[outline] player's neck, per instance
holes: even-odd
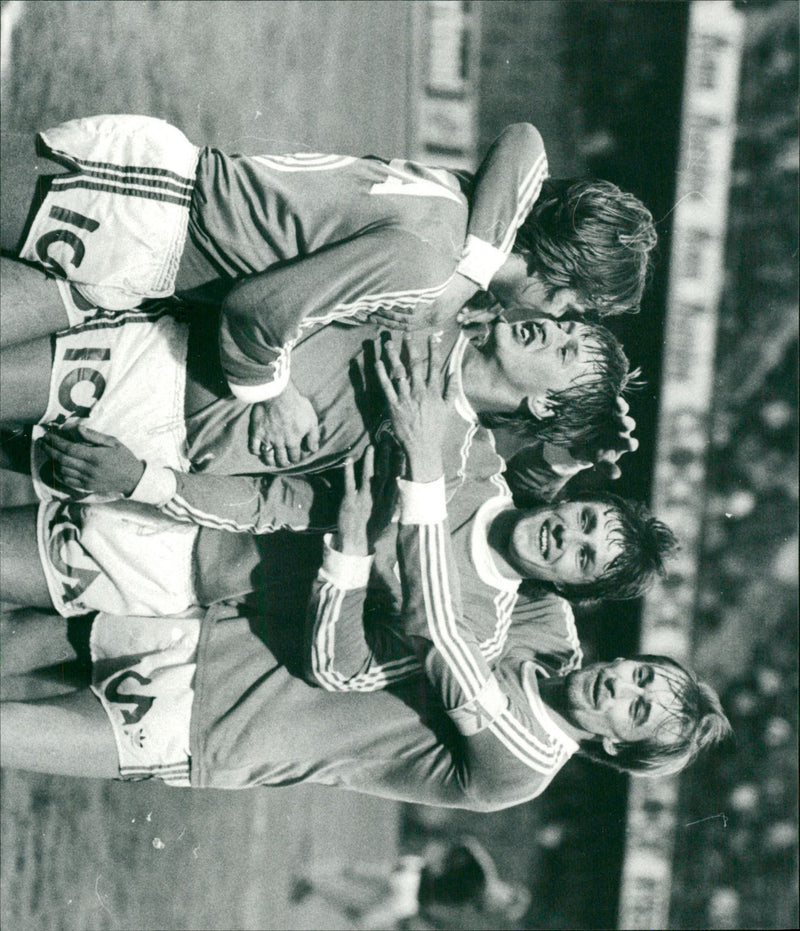
[[[495,274],[490,283],[490,289],[493,295],[499,300],[509,302],[513,299],[515,290],[527,283],[528,277],[527,264],[521,255],[512,252],[501,267]]]
[[[464,353],[461,369],[463,391],[473,409],[480,414],[513,412],[518,407],[518,401],[513,398],[509,392],[503,390],[505,382],[499,369],[492,358],[471,343],[467,343]]]
[[[542,678],[538,680],[539,693],[551,716],[561,729],[578,743],[594,736],[576,726],[572,721],[569,706],[567,678],[555,676],[550,678]]]

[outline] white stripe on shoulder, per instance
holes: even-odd
[[[344,168],[359,160],[355,157],[349,156],[328,155],[319,153],[298,153],[290,155],[262,156],[250,156],[254,160],[264,165],[269,169],[280,172],[327,171]]]
[[[485,678],[474,656],[458,631],[456,615],[451,598],[451,589],[446,558],[445,528],[444,524],[418,525],[424,600],[428,624],[434,643],[465,693],[466,701],[471,701],[479,694],[485,682]]]
[[[544,775],[548,775],[556,771],[563,764],[563,748],[546,733],[542,739],[527,728],[523,728],[512,716],[509,711],[490,723],[489,728],[501,742],[518,760],[531,769]]]
[[[515,605],[518,597],[518,592],[500,591],[493,600],[495,606],[496,626],[492,636],[480,643],[480,648],[484,657],[488,662],[492,662],[500,656],[505,647]]]
[[[548,166],[546,153],[542,152],[524,178],[519,189],[517,209],[504,237],[500,247],[502,251],[508,252],[512,245],[518,229],[529,213],[531,208],[539,196],[542,184],[548,173]]]

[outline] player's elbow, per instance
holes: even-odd
[[[231,288],[220,303],[220,313],[221,319],[226,320],[234,319],[241,316],[245,316],[248,303],[246,299],[247,292],[242,290],[240,283]]]
[[[314,662],[307,662],[304,666],[302,671],[303,679],[310,685],[331,692],[347,690],[342,685],[338,677],[331,674],[330,670],[320,669]]]
[[[326,665],[322,667],[312,661],[306,665],[303,671],[303,676],[306,682],[313,686],[317,687],[329,692],[362,692],[379,690],[381,686],[377,682],[372,684],[357,672]]]
[[[463,803],[459,806],[466,810],[481,813],[489,813],[499,811],[519,803],[517,799],[507,799],[498,791],[496,787],[488,784],[472,783],[464,790]]]

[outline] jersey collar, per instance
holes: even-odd
[[[470,549],[473,565],[480,580],[487,585],[505,592],[516,592],[521,584],[521,579],[510,579],[500,573],[494,561],[488,539],[489,528],[494,518],[513,503],[511,498],[506,496],[495,496],[484,502],[475,514],[470,537]]]
[[[467,398],[463,385],[462,369],[464,354],[469,341],[463,331],[459,333],[446,364],[447,377],[455,379],[456,390],[455,409],[462,418],[470,423],[478,423],[478,417]]]
[[[528,661],[522,665],[521,674],[523,689],[530,705],[537,719],[552,738],[561,745],[568,758],[580,750],[579,744],[569,735],[562,728],[551,715],[547,706],[540,696],[536,672],[537,666],[534,661]]]

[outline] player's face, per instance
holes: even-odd
[[[622,545],[619,535],[620,524],[616,510],[608,505],[597,502],[566,502],[553,506],[535,508],[523,513],[511,531],[508,547],[508,557],[523,577],[573,585],[587,584],[603,576],[611,563],[621,553]]]
[[[675,694],[676,671],[658,664],[618,658],[611,662],[598,662],[570,673],[567,678],[567,693],[568,713],[574,724],[589,733],[607,739],[612,743],[650,740],[656,733],[665,744],[677,736],[676,727],[681,708]]]
[[[582,315],[587,308],[578,296],[577,292],[570,288],[559,288],[554,290],[541,279],[537,273],[529,274],[518,274],[501,284],[492,283],[492,291],[505,309],[503,315],[507,321],[514,322],[542,315],[558,318],[569,314],[573,316]]]
[[[501,321],[495,323],[489,349],[503,377],[520,399],[541,397],[567,389],[574,381],[589,378],[596,372],[596,345],[592,339],[590,330],[582,323],[541,319],[511,324]]]

